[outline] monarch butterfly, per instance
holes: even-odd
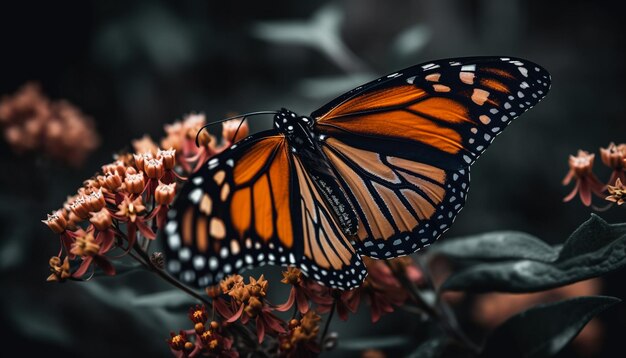
[[[550,75],[542,67],[526,60],[506,57],[476,57],[439,60],[411,67],[385,76],[347,92],[306,117],[283,108],[274,115],[274,128],[248,137],[208,161],[182,189],[165,225],[167,269],[183,281],[200,287],[215,283],[227,275],[247,268],[269,264],[299,267],[305,275],[326,286],[347,290],[360,285],[368,273],[360,256],[387,259],[409,254],[428,246],[450,227],[465,202],[469,186],[470,166],[511,121],[540,101],[550,89]]]

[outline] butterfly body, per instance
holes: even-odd
[[[356,235],[358,222],[355,211],[347,197],[321,148],[319,142],[325,137],[317,135],[312,129],[314,122],[312,118],[300,116],[289,110],[283,108],[274,116],[274,124],[277,130],[284,135],[291,152],[300,159],[309,172],[313,183],[316,187],[328,207],[332,209],[332,215],[347,236]]]
[[[327,286],[346,289],[358,286],[367,273],[360,256],[384,259],[410,254],[429,245],[450,227],[465,202],[469,188],[470,166],[513,119],[539,102],[549,89],[550,75],[533,62],[514,58],[477,57],[440,60],[411,67],[380,78],[342,95],[308,116],[300,116],[284,108],[274,116],[274,129],[248,137],[212,159],[182,189],[166,226],[168,270],[186,282],[202,286],[214,283],[226,275],[246,268],[268,264],[299,267],[305,275]]]

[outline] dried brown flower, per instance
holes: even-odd
[[[608,186],[608,191],[610,195],[606,197],[606,200],[616,203],[617,205],[621,205],[625,202],[626,194],[626,187],[619,178],[617,178],[615,184]]]
[[[47,281],[56,281],[61,282],[65,280],[71,276],[70,269],[69,258],[67,257],[63,260],[57,256],[53,256],[49,261],[50,269],[51,273],[49,277],[48,275]]]

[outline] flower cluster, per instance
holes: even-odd
[[[194,325],[194,328],[189,330],[181,330],[178,334],[171,332],[170,337],[167,341],[173,354],[176,358],[204,356],[230,358],[239,356],[238,352],[233,349],[233,339],[224,333],[219,323],[215,321],[208,322],[208,314],[205,306],[199,305],[190,308],[188,316],[190,320]]]
[[[186,179],[211,157],[248,134],[247,123],[235,120],[222,123],[222,142],[203,129],[206,123],[204,116],[193,114],[178,122],[165,126],[166,136],[157,143],[147,136],[132,142],[133,152],[116,154],[113,161],[102,166],[100,171],[85,181],[75,194],[69,197],[61,208],[51,213],[44,222],[59,238],[61,245],[59,254],[49,259],[50,274],[47,281],[88,280],[97,266],[104,274],[113,275],[117,272],[115,258],[128,255],[178,288],[202,301],[204,305],[191,307],[189,314],[193,328],[172,333],[167,341],[173,354],[178,357],[208,356],[213,357],[230,357],[262,351],[285,357],[304,357],[317,355],[327,344],[325,338],[330,320],[335,314],[345,321],[364,301],[370,307],[372,322],[376,322],[384,315],[409,302],[411,298],[405,283],[420,284],[421,272],[409,257],[405,257],[388,261],[364,259],[370,273],[361,287],[348,291],[327,288],[304,276],[298,268],[290,267],[284,271],[281,283],[290,286],[289,294],[282,304],[273,304],[267,298],[270,284],[264,276],[245,278],[237,274],[226,277],[219,285],[206,288],[207,296],[200,296],[163,271],[164,259],[158,252],[150,254],[149,246],[165,223],[169,206]],[[320,328],[326,314],[325,329]],[[110,254],[113,250],[119,251],[115,257]]]
[[[395,307],[404,305],[410,297],[397,277],[402,277],[412,284],[420,284],[422,280],[422,273],[408,256],[387,261],[366,259],[369,275],[362,286],[349,291],[343,291],[325,287],[305,277],[298,268],[290,267],[283,272],[281,283],[292,286],[287,299],[283,304],[274,305],[266,299],[269,283],[262,274],[259,278],[250,277],[247,281],[241,276],[236,274],[226,277],[219,285],[208,287],[206,292],[214,309],[215,319],[221,321],[224,328],[239,324],[249,328],[260,345],[268,339],[277,343],[271,346],[276,349],[275,354],[282,357],[303,357],[316,356],[321,350],[325,332],[321,333],[322,314],[328,314],[328,320],[335,311],[342,320],[347,320],[350,312],[355,313],[361,302],[365,301],[370,306],[372,322],[378,321],[382,315],[393,312]],[[294,309],[290,319],[279,318],[279,312],[285,312]],[[192,353],[196,346],[192,343],[188,343],[187,355]],[[204,317],[206,313],[196,308],[194,315]],[[196,333],[205,328],[197,323],[194,329]],[[181,343],[183,338],[177,338]],[[183,350],[177,350],[177,355]]]
[[[595,155],[583,150],[579,150],[576,156],[570,154],[569,161],[569,171],[563,180],[563,185],[569,185],[574,179],[575,183],[574,189],[563,199],[566,203],[578,195],[582,203],[586,206],[590,206],[592,202],[592,194],[601,198],[621,206],[624,201],[623,197],[626,189],[622,183],[626,183],[626,144],[615,145],[611,142],[607,148],[600,148],[600,157],[603,164],[611,170],[610,177],[606,183],[599,180],[593,170]]]
[[[124,255],[134,249],[140,250],[139,254],[147,256],[145,249],[156,236],[156,232],[164,225],[169,206],[174,200],[178,186],[184,182],[184,176],[193,172],[208,158],[229,146],[233,137],[226,137],[223,145],[217,147],[215,138],[207,134],[201,134],[200,148],[195,146],[195,135],[205,123],[204,115],[190,115],[185,120],[166,127],[167,136],[161,140],[161,148],[148,137],[133,141],[134,153],[118,154],[111,163],[103,165],[100,172],[85,181],[76,194],[69,197],[61,208],[51,213],[44,222],[55,234],[59,235],[62,247],[58,255],[50,259],[50,281],[63,281],[67,279],[82,279],[94,264],[102,269],[105,274],[115,275],[115,268],[106,254],[115,249],[120,249]],[[245,121],[240,131],[247,135],[248,130]],[[228,128],[224,126],[224,134],[229,135]],[[176,132],[172,127],[180,128]],[[149,259],[142,262],[148,264]]]
[[[93,121],[72,104],[66,101],[51,101],[42,94],[39,85],[32,83],[27,83],[12,96],[5,96],[0,102],[0,126],[4,133],[4,138],[16,153],[39,151],[51,157],[75,166],[81,165],[89,154],[98,147],[100,141],[94,126]]]

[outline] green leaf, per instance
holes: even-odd
[[[497,328],[490,336],[480,357],[484,358],[497,357],[520,357],[531,358],[550,357],[556,354],[570,342],[594,316],[621,301],[617,297],[591,296],[589,297],[579,297],[554,303],[539,305],[514,316]]]
[[[424,342],[416,349],[408,355],[408,358],[444,358],[448,357],[463,358],[469,358],[474,357],[477,355],[466,348],[443,336],[439,336],[430,339]]]
[[[558,250],[547,244],[541,240],[531,235],[522,232],[510,231],[501,231],[482,234],[475,236],[457,238],[443,241],[439,244],[432,247],[428,254],[437,254],[456,259],[461,259],[482,260],[487,261],[509,259],[529,259],[543,261],[550,261],[555,260],[558,256]]]
[[[441,286],[439,290],[462,290],[474,292],[488,292],[492,291],[509,292],[535,292],[565,285],[605,274],[626,265],[626,224],[609,225],[595,214],[590,219],[581,225],[570,237],[562,247],[557,246],[551,247],[558,256],[554,259],[545,250],[543,256],[538,252],[539,244],[527,245],[534,248],[535,254],[519,253],[520,259],[510,259],[514,253],[504,245],[499,246],[503,251],[500,261],[494,260],[493,253],[487,260],[482,253],[473,257],[467,253],[464,258],[475,258],[474,262],[453,273]],[[515,250],[521,251],[520,236],[516,235],[513,239]],[[454,261],[454,256],[450,257]]]

